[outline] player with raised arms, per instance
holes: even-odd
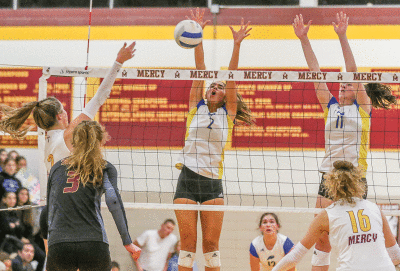
[[[47,194],[48,218],[48,251],[47,270],[78,270],[108,271],[112,268],[108,242],[101,213],[101,197],[105,193],[105,200],[115,222],[124,246],[135,260],[139,258],[141,249],[134,245],[129,234],[123,203],[119,194],[117,186],[117,169],[103,158],[102,147],[110,137],[102,126],[97,121],[83,121],[74,128],[71,144],[73,148],[70,156],[56,163],[52,168],[49,176]]]
[[[292,241],[286,236],[277,232],[281,227],[278,217],[275,213],[265,213],[261,215],[259,223],[259,228],[262,234],[258,236],[251,242],[250,249],[250,263],[251,271],[270,271],[284,256],[290,252],[294,245]],[[294,267],[288,270],[294,271],[297,269]]]
[[[366,184],[361,181],[363,170],[361,167],[354,167],[353,164],[347,161],[335,161],[333,164],[334,169],[325,176],[325,187],[328,194],[334,202],[315,217],[310,226],[307,233],[301,241],[295,246],[293,250],[282,259],[272,270],[277,271],[288,270],[297,264],[310,248],[317,242],[321,235],[329,234],[330,242],[333,247],[337,248],[339,253],[337,270],[344,271],[373,271],[378,270],[395,271],[395,265],[400,264],[400,249],[392,233],[386,218],[376,204],[362,198],[366,191]]]
[[[325,127],[325,155],[319,169],[322,174],[322,179],[320,184],[316,206],[318,208],[325,208],[331,204],[332,200],[327,194],[324,183],[324,175],[333,169],[333,162],[340,160],[345,160],[350,162],[356,166],[361,166],[363,171],[363,177],[360,179],[366,186],[367,182],[365,176],[367,169],[367,154],[369,145],[370,120],[372,107],[389,109],[391,104],[396,104],[396,97],[391,94],[391,89],[387,86],[376,83],[371,83],[364,85],[360,83],[344,83],[340,84],[339,95],[339,101],[332,95],[328,88],[326,83],[314,83],[316,94],[320,104],[324,111]],[[300,39],[303,51],[310,71],[320,72],[319,64],[307,36],[311,21],[304,25],[303,18],[301,14],[294,19],[293,25],[296,36]],[[339,38],[345,62],[347,72],[357,72],[357,66],[346,35],[348,24],[348,17],[342,11],[337,16],[337,23],[333,22],[334,29]],[[323,235],[317,243],[313,254],[312,263],[314,271],[328,271],[330,260],[330,248],[328,236]],[[366,188],[364,198],[368,195]]]
[[[206,101],[203,97],[203,81],[193,81],[189,96],[189,112],[187,120],[187,128],[185,145],[176,166],[181,170],[174,198],[174,204],[224,205],[224,201],[223,186],[222,188],[223,158],[225,145],[231,138],[234,122],[239,120],[249,124],[253,123],[250,111],[237,92],[234,81],[230,81],[226,83],[219,81],[213,82],[208,88],[205,95]],[[200,211],[200,215],[206,271],[219,271],[221,264],[220,260],[219,242],[223,219],[223,211]],[[199,212],[190,210],[176,210],[175,213],[178,221],[181,243],[181,250],[179,254],[178,267],[180,271],[192,270],[193,262],[195,258],[197,239],[197,224]],[[250,35],[248,25],[242,20],[240,28],[237,32],[230,26],[233,36],[234,44],[232,56],[229,66],[229,70],[236,70],[238,65],[240,46],[243,39]],[[203,46],[201,42],[195,49],[196,70],[205,70]],[[195,16],[192,11],[192,19],[198,22],[203,29],[208,21],[203,22],[204,13],[197,9]]]
[[[124,62],[130,59],[134,56],[135,48],[135,41],[129,46],[125,43],[118,53],[116,60],[111,68],[108,72],[93,98],[88,103],[81,114],[69,124],[67,114],[63,107],[62,103],[54,97],[49,97],[45,99],[28,103],[19,108],[14,108],[4,105],[0,105],[0,111],[3,116],[0,122],[0,130],[5,132],[18,139],[24,138],[26,134],[32,127],[21,128],[32,112],[33,116],[36,125],[47,132],[45,147],[45,163],[48,174],[52,166],[61,159],[69,156],[72,149],[71,139],[74,128],[81,122],[85,120],[92,120],[100,108],[108,98],[117,75]]]

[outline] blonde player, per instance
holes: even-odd
[[[250,246],[250,263],[251,271],[270,271],[284,256],[290,252],[294,245],[292,241],[286,236],[279,233],[278,232],[281,226],[278,218],[276,214],[272,213],[265,213],[261,215],[259,223],[259,228],[262,234],[255,238],[252,242]],[[295,271],[295,267],[289,270],[291,271]]]
[[[334,203],[323,210],[314,219],[311,224],[305,237],[295,246],[293,250],[280,261],[273,271],[287,270],[293,267],[317,241],[322,234],[328,233],[331,245],[339,250],[338,264],[340,266],[335,270],[342,271],[374,271],[379,270],[392,271],[396,270],[394,266],[400,263],[400,249],[391,231],[385,216],[381,212],[377,205],[362,198],[365,193],[366,186],[365,183],[360,181],[363,173],[362,169],[354,167],[353,164],[347,161],[337,161],[333,163],[334,169],[325,176],[325,186]]]
[[[48,209],[47,213],[48,231],[48,258],[46,267],[47,271],[76,270],[87,271],[91,270],[102,271],[111,271],[111,261],[108,240],[100,210],[101,206],[101,197],[105,193],[105,201],[111,213],[125,248],[136,261],[139,257],[142,250],[133,244],[128,229],[128,225],[122,200],[117,187],[118,174],[116,168],[103,158],[102,148],[109,138],[108,132],[96,121],[83,121],[74,128],[72,140],[73,149],[70,156],[56,163],[52,168],[48,180],[47,203]]]
[[[58,161],[70,155],[72,148],[71,142],[73,130],[81,121],[93,119],[99,109],[104,103],[109,96],[118,72],[124,62],[130,59],[134,56],[135,48],[135,41],[129,46],[125,43],[118,53],[116,60],[101,84],[95,95],[85,107],[80,115],[69,124],[67,114],[59,100],[53,97],[50,97],[40,101],[31,102],[24,105],[20,108],[12,108],[1,104],[0,111],[4,115],[0,122],[0,130],[8,133],[16,138],[23,138],[32,127],[21,128],[32,112],[33,116],[36,125],[47,132],[45,148],[45,163],[48,174],[52,166]]]
[[[189,97],[189,113],[187,121],[187,134],[184,148],[176,166],[181,170],[174,199],[174,204],[224,205],[224,197],[221,178],[223,170],[222,166],[224,149],[226,142],[231,140],[232,131],[235,120],[239,119],[251,124],[252,122],[250,111],[237,94],[234,82],[225,82],[218,81],[211,84],[206,93],[207,103],[203,98],[203,81],[193,81]],[[205,260],[206,271],[215,271],[220,270],[220,262],[219,241],[223,219],[223,212],[217,211],[200,211],[200,218],[202,227],[203,249]],[[181,250],[179,254],[178,267],[180,271],[192,270],[196,252],[198,211],[176,210],[175,212],[179,227],[181,243]],[[229,69],[234,70],[238,68],[239,52],[242,40],[248,36],[251,29],[248,28],[249,22],[245,26],[243,18],[239,31],[231,29],[234,41],[234,47]],[[196,70],[205,70],[203,46],[201,42],[195,49]],[[192,17],[203,27],[208,23],[203,21],[203,14],[197,9],[195,16],[192,12]]]
[[[391,104],[396,104],[396,97],[392,95],[389,87],[381,84],[368,84],[364,85],[359,83],[341,83],[339,91],[339,102],[331,93],[325,83],[314,83],[317,97],[324,111],[325,125],[325,154],[319,170],[323,174],[318,194],[316,208],[324,208],[330,205],[332,201],[326,192],[324,181],[324,174],[332,170],[334,162],[338,160],[345,160],[350,162],[356,166],[361,166],[364,173],[363,177],[361,181],[366,184],[365,174],[368,166],[366,161],[369,144],[370,120],[372,107],[388,109]],[[357,72],[357,67],[352,52],[347,39],[346,33],[348,25],[348,17],[342,11],[337,17],[337,22],[333,23],[334,29],[339,38],[343,53],[347,72]],[[296,36],[300,39],[305,57],[310,71],[321,71],[307,35],[311,22],[304,26],[302,14],[301,14],[294,19],[293,25]],[[313,270],[326,271],[329,267],[330,247],[328,238],[325,234],[316,244],[312,260]],[[368,193],[366,188],[364,199]]]

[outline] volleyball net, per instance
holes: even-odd
[[[273,70],[206,71],[175,69],[144,69],[121,69],[112,90],[110,97],[101,108],[95,119],[105,126],[111,137],[105,148],[105,158],[117,167],[119,175],[119,186],[126,208],[222,210],[232,211],[319,212],[314,209],[321,177],[318,169],[324,156],[324,113],[316,97],[313,82],[326,82],[334,96],[338,97],[339,84],[346,82],[377,82],[390,85],[394,95],[399,96],[399,74],[382,70],[368,73],[347,73],[328,69],[321,72]],[[178,156],[184,145],[186,132],[186,118],[188,114],[189,92],[193,80],[218,81],[235,81],[237,89],[251,110],[256,122],[253,126],[235,125],[231,141],[227,141],[224,156],[223,186],[226,206],[178,206],[172,204],[178,178],[180,171],[175,166]],[[370,144],[367,160],[368,199],[378,203],[398,205],[400,198],[400,188],[397,181],[400,175],[399,156],[400,109],[398,104],[389,110],[372,109]],[[107,71],[102,68],[44,67],[38,90],[40,99],[53,95],[62,102],[71,119],[77,116],[96,91]],[[44,133],[39,131],[39,155],[43,155]],[[46,183],[44,165],[41,171],[42,198]],[[391,211],[391,214],[399,215],[399,211]]]

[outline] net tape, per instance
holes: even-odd
[[[157,79],[180,80],[212,80],[235,81],[258,81],[291,82],[295,81],[302,82],[334,82],[339,83],[344,82],[367,83],[399,83],[399,79],[400,73],[363,72],[359,73],[349,72],[322,72],[300,71],[254,71],[250,70],[242,71],[218,70],[219,71],[205,70],[160,69],[141,69],[127,68],[119,70],[117,78],[140,79]],[[97,77],[104,78],[108,70],[107,68],[90,68],[86,70],[83,68],[63,67],[43,67],[43,75],[61,76],[92,77]]]

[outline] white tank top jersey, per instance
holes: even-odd
[[[361,165],[365,173],[367,170],[367,154],[369,146],[370,119],[370,115],[361,108],[356,101],[351,105],[341,107],[334,96],[332,97],[327,107],[324,111],[325,127],[325,157],[324,157],[320,167],[320,171],[325,173],[331,171],[333,168],[333,162],[340,160],[344,160],[352,163],[355,166]]]
[[[347,204],[340,205],[340,201],[335,203],[326,208],[329,219],[329,237],[332,247],[336,247],[339,252],[337,271],[377,271],[375,270],[395,271],[395,268],[387,252],[385,245],[385,239],[383,233],[383,224],[380,210],[378,206],[370,201],[359,199],[355,199],[356,203],[354,207]]]
[[[187,119],[187,127],[185,139],[185,145],[177,161],[176,166],[179,170],[184,165],[198,174],[213,179],[221,179],[223,174],[224,149],[227,142],[231,142],[234,123],[228,115],[225,107],[218,108],[216,112],[212,113],[211,114],[204,100],[201,100],[196,107],[189,112]]]
[[[47,132],[45,144],[45,162],[47,173],[48,175],[50,172],[51,168],[54,164],[60,160],[69,156],[70,156],[70,152],[64,140],[64,131],[66,130],[52,130]]]
[[[252,242],[250,246],[250,254],[260,260],[260,271],[268,271],[272,270],[275,265],[287,254],[288,254],[294,245],[292,241],[286,236],[278,233],[277,236],[277,240],[274,246],[271,250],[268,250],[265,245],[263,238],[263,235],[256,237]]]

